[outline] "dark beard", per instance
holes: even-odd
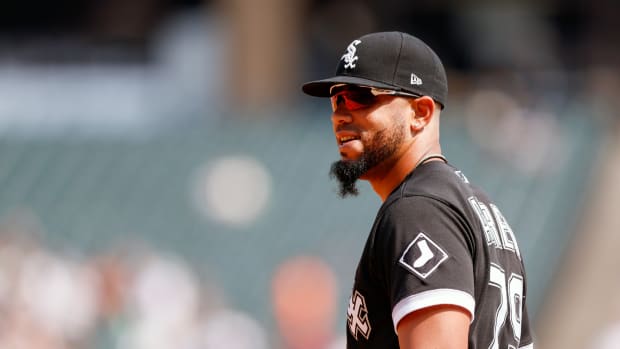
[[[357,180],[371,169],[378,165],[393,155],[397,150],[404,138],[404,129],[397,126],[392,134],[388,134],[388,130],[383,130],[376,133],[368,144],[365,144],[366,151],[356,160],[341,160],[334,162],[331,166],[329,174],[331,178],[336,178],[339,183],[339,187],[338,194],[342,199],[349,195],[357,196],[359,191],[356,185]]]
[[[357,180],[368,170],[368,163],[364,157],[363,157],[358,160],[349,161],[341,160],[332,163],[330,170],[330,178],[336,178],[339,183],[338,195],[343,198],[349,195],[356,196],[360,193],[356,185]]]

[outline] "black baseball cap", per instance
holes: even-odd
[[[401,32],[379,32],[365,35],[351,42],[346,49],[340,60],[334,77],[305,83],[302,87],[303,92],[309,95],[319,97],[329,97],[331,87],[340,84],[352,84],[406,92],[429,96],[445,107],[448,93],[447,78],[442,62],[433,50],[421,40],[411,35]]]

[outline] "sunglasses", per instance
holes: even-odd
[[[330,90],[330,98],[333,112],[340,106],[344,105],[348,111],[353,111],[366,108],[376,103],[377,97],[381,95],[386,95],[412,97],[418,98],[420,95],[399,91],[375,88],[373,87],[340,84],[338,85],[334,85]]]

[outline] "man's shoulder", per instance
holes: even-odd
[[[472,185],[462,172],[451,165],[441,162],[433,162],[420,167],[408,176],[383,204],[378,213],[375,225],[382,224],[387,225],[405,222],[433,220],[440,216],[456,219],[462,222],[470,222],[477,219],[471,207],[472,200],[486,202],[490,199],[482,190]]]
[[[385,209],[404,199],[419,198],[426,198],[432,200],[436,200],[451,205],[460,202],[465,198],[476,195],[481,191],[470,183],[467,177],[458,169],[449,164],[437,161],[424,164],[415,169],[390,195],[383,205]]]

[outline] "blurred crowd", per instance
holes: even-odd
[[[212,114],[216,109],[250,111],[255,119],[261,113],[301,104],[300,82],[332,74],[344,47],[356,36],[372,31],[400,30],[412,33],[429,43],[438,53],[449,71],[451,90],[453,74],[465,74],[476,82],[484,72],[499,73],[505,78],[513,74],[536,93],[545,92],[540,98],[554,99],[553,90],[580,89],[590,82],[590,74],[605,72],[617,75],[620,50],[616,42],[618,3],[612,0],[588,1],[583,0],[526,2],[518,1],[487,2],[417,1],[386,0],[344,1],[306,0],[288,2],[281,0],[264,0],[260,2],[196,0],[86,1],[63,0],[33,8],[24,2],[0,8],[0,82],[9,79],[12,87],[34,89],[61,79],[74,78],[57,84],[59,89],[70,88],[81,97],[69,102],[78,103],[78,110],[89,109],[89,113],[96,113],[98,108],[87,108],[107,97],[121,98],[102,107],[112,110],[107,118],[137,118],[139,113],[158,114]],[[62,98],[65,93],[56,93],[54,98],[46,99],[47,91],[41,91],[37,96],[64,117],[72,104]],[[18,105],[4,111],[9,115],[17,111],[38,112]],[[33,80],[33,71],[35,76],[45,75],[49,81]],[[592,92],[605,87],[600,80]],[[141,105],[141,96],[150,102]],[[3,93],[16,93],[7,88]],[[99,111],[99,118],[106,113]]]
[[[330,349],[343,347],[343,338],[336,334],[336,327],[338,295],[336,280],[331,268],[319,258],[310,256],[296,256],[284,261],[273,273],[270,303],[276,326],[260,323],[248,313],[234,308],[213,282],[208,280],[195,268],[178,255],[125,241],[123,245],[104,252],[84,254],[53,249],[28,232],[4,229],[0,234],[0,349],[65,349],[98,348],[121,349],[218,349],[222,348],[235,349]]]

